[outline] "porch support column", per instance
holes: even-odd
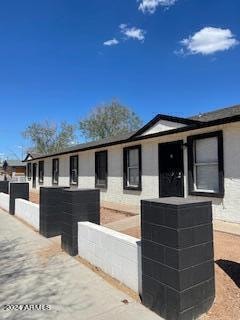
[[[215,293],[214,268],[213,241],[212,214],[212,209],[211,202],[194,201],[181,198],[163,198],[159,199],[142,201],[141,206],[142,250],[142,298],[143,304],[167,320],[191,320],[208,311],[214,301]]]

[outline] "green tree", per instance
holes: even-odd
[[[31,151],[37,152],[42,154],[54,152],[59,152],[73,143],[75,138],[75,126],[67,123],[63,122],[59,125],[46,121],[42,123],[33,123],[26,128],[24,132],[22,132],[23,137],[30,140],[32,145]]]
[[[84,119],[80,120],[79,125],[80,130],[83,136],[88,140],[96,140],[106,138],[112,136],[129,132],[136,130],[140,128],[142,124],[142,122],[138,116],[129,108],[120,104],[118,101],[114,100],[111,102],[97,107]]]

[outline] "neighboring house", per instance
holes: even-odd
[[[5,172],[7,175],[7,177],[11,178],[16,177],[21,177],[26,175],[26,164],[19,160],[5,160],[0,166],[1,176],[4,176]],[[6,172],[4,169],[4,162],[6,166]]]
[[[240,105],[196,116],[189,119],[162,115],[157,116],[137,132],[74,146],[57,153],[42,155],[28,154],[26,158],[28,177],[32,188],[55,185],[64,186],[72,186],[82,188],[99,188],[101,192],[101,201],[103,206],[119,209],[126,208],[139,211],[141,199],[175,196],[213,201],[214,218],[240,223]]]

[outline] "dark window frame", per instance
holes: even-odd
[[[28,181],[31,181],[32,173],[32,163],[27,163],[27,177]]]
[[[39,161],[38,164],[38,182],[39,184],[43,184],[44,182],[44,161],[42,160],[43,161]],[[42,170],[42,174],[41,172]]]
[[[77,155],[72,155],[74,156],[70,156],[69,161],[69,173],[70,185],[73,186],[78,186],[79,170],[79,156]],[[71,168],[72,162],[71,158],[72,160],[73,158],[77,158],[77,169],[76,167],[77,173],[77,182],[73,182],[72,179],[72,172],[73,168]]]
[[[224,196],[224,162],[223,131],[215,131],[213,132],[196,135],[190,136],[187,138],[188,154],[188,191],[189,195],[209,197],[219,198],[223,198]],[[219,188],[218,192],[207,192],[194,190],[194,154],[195,150],[194,149],[195,141],[198,140],[208,138],[213,138],[211,137],[216,137],[218,141],[218,172],[219,184]]]
[[[103,151],[95,152],[95,187],[98,188],[102,188],[107,189],[108,181],[108,151],[106,150]],[[97,165],[98,160],[98,156],[102,155],[103,153],[105,156],[105,174],[105,180],[104,184],[102,184],[98,183],[98,174],[99,176],[98,169],[98,163]]]
[[[140,145],[133,145],[135,146],[125,147],[123,150],[123,189],[125,190],[142,191],[142,146]],[[138,157],[139,163],[138,162],[139,173],[139,182],[138,186],[129,186],[128,183],[128,151],[133,150],[133,149],[137,149],[138,151]]]
[[[52,184],[54,185],[58,185],[59,183],[59,158],[55,158],[53,159],[52,160]],[[54,163],[57,163],[57,183],[54,178],[55,178],[55,175],[54,168],[55,170]]]

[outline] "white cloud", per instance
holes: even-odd
[[[145,39],[145,37],[146,31],[145,31],[142,29],[134,27],[129,27],[125,24],[121,24],[119,27],[121,31],[121,33],[125,35],[127,39],[133,39],[138,40],[143,42]]]
[[[219,51],[223,51],[228,50],[233,47],[240,43],[235,37],[231,30],[211,27],[205,27],[198,32],[193,35],[188,37],[189,38],[184,39],[180,42],[183,47],[179,52],[183,54],[183,53],[188,54],[197,54],[208,55],[213,54]]]
[[[138,2],[141,2],[139,6],[139,10],[140,10],[144,13],[148,13],[153,14],[159,6],[167,8],[175,4],[177,0],[138,0]]]
[[[115,38],[112,39],[107,41],[106,40],[103,44],[106,46],[112,46],[120,44],[119,43],[119,41]]]

